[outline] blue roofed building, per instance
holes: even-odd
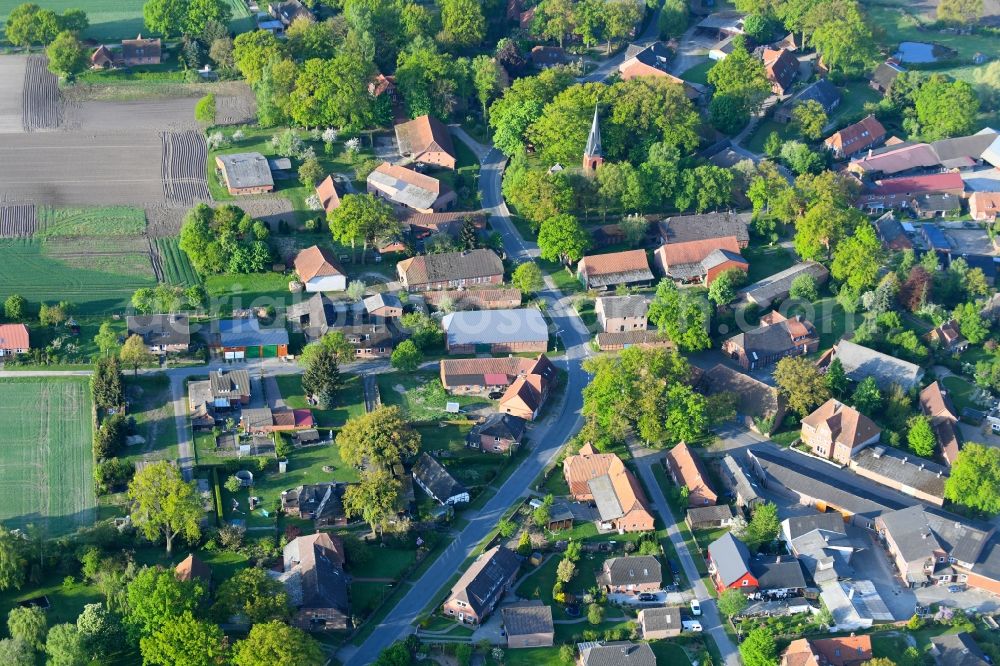
[[[288,356],[289,335],[285,327],[265,328],[261,327],[258,318],[252,317],[239,319],[222,320],[218,322],[218,335],[214,337],[212,348],[227,360],[239,360],[247,358],[270,358]]]

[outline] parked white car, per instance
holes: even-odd
[[[689,632],[702,632],[702,626],[700,622],[696,620],[682,620],[682,630]]]
[[[690,606],[691,612],[693,616],[698,617],[702,614],[699,601],[696,599],[692,599],[690,602]]]

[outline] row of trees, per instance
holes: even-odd
[[[235,205],[227,205],[214,209],[202,202],[188,212],[181,229],[179,245],[199,273],[205,275],[225,272],[238,274],[260,272],[267,268],[271,260],[271,251],[266,241],[270,231],[264,222],[256,220]]]
[[[643,16],[645,6],[634,0],[616,0],[609,2],[597,0],[543,0],[536,7],[530,29],[531,33],[539,37],[555,41],[562,47],[565,39],[572,36],[578,37],[586,47],[591,47],[603,41],[607,43],[608,54],[610,51],[612,42],[629,37]]]

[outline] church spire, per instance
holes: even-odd
[[[583,157],[583,168],[585,172],[594,172],[603,162],[603,154],[601,142],[599,119],[599,109],[595,103],[595,109],[592,124]]]

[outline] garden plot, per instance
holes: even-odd
[[[161,135],[162,143],[161,171],[163,182],[164,195],[168,205],[189,208],[198,201],[211,201],[205,174],[208,150],[203,135],[195,130],[184,132],[165,132]]]
[[[29,56],[26,62],[22,98],[22,124],[25,132],[54,129],[59,126],[62,115],[58,78],[48,70],[48,60],[43,56]]]
[[[234,84],[230,93],[217,96],[216,124],[221,125],[233,125],[254,124],[257,120],[256,98],[248,85],[241,83]]]
[[[27,58],[22,56],[0,56],[0,134],[23,132],[22,113],[22,94],[24,83]]]
[[[35,233],[37,226],[36,210],[34,204],[12,203],[0,203],[0,238],[9,238],[30,237]]]
[[[159,96],[125,100],[110,100],[90,99],[85,96],[76,95],[65,110],[64,127],[69,130],[126,132],[147,131],[158,139],[162,131],[180,131],[198,129],[194,116],[194,108],[198,100],[198,91],[182,89],[174,96]]]

